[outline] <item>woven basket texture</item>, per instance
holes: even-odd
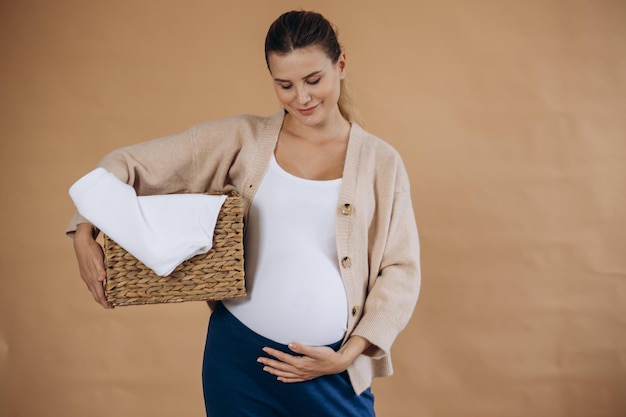
[[[104,237],[105,261],[107,276],[104,288],[108,303],[112,306],[120,306],[231,299],[245,296],[243,244],[243,207],[241,198],[236,192],[228,196],[221,209],[215,228],[213,245],[209,252],[194,257],[180,264],[170,275],[163,277],[156,274],[106,235]]]

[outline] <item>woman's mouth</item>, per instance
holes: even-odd
[[[297,109],[301,114],[307,116],[312,114],[318,106],[320,104],[304,109]]]

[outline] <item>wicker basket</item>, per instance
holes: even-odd
[[[104,288],[108,303],[112,306],[118,306],[184,302],[193,301],[221,300],[246,296],[244,277],[243,239],[243,209],[241,197],[236,193],[232,193],[227,198],[220,211],[215,228],[213,245],[210,251],[205,254],[198,255],[182,263],[169,276],[159,276],[112,240],[108,236],[104,235],[105,261],[107,276]]]

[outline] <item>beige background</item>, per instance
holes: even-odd
[[[93,302],[78,275],[70,240],[62,235],[72,209],[66,190],[106,152],[120,146],[180,131],[197,122],[240,113],[272,114],[278,107],[263,60],[262,43],[267,27],[281,12],[294,8],[315,8],[337,24],[349,58],[349,81],[368,130],[386,139],[402,153],[410,174],[423,251],[423,290],[413,320],[394,346],[396,375],[375,382],[379,417],[514,417],[543,416],[625,417],[626,411],[626,2],[615,0],[333,1],[63,0],[0,1],[0,160],[1,174],[0,309],[0,416],[202,416],[200,366],[208,311],[202,303],[103,310]]]

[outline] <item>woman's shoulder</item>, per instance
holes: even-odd
[[[393,145],[378,136],[366,131],[357,125],[357,133],[362,139],[361,155],[360,159],[362,168],[365,172],[369,172],[380,179],[387,178],[389,182],[383,180],[380,184],[388,184],[393,183],[394,192],[402,191],[408,189],[408,178],[405,166],[401,155]]]
[[[401,161],[401,157],[399,153],[393,145],[380,137],[366,130],[358,124],[354,124],[358,135],[362,137],[364,150],[371,152],[375,155],[377,160],[383,159],[384,160],[389,159]]]

